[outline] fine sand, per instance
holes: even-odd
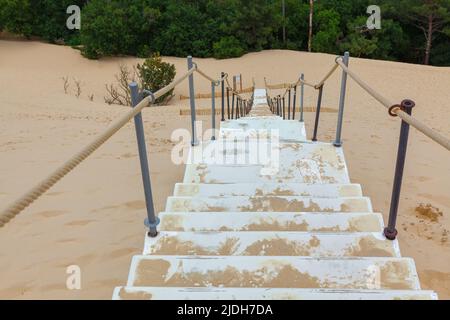
[[[145,208],[134,127],[131,122],[44,196],[0,231],[0,298],[15,299],[110,299],[115,286],[125,285],[132,255],[141,253],[143,247]],[[35,42],[0,40],[0,207],[4,207],[90,141],[114,119],[126,112],[129,108],[106,105],[103,100],[106,83],[112,82],[120,64],[132,65],[142,60],[131,58],[111,58],[93,61],[82,58],[77,50]],[[450,153],[412,128],[398,220],[399,239],[403,256],[415,258],[423,289],[437,290],[441,299],[450,299],[450,244],[448,238],[450,227]],[[397,149],[400,121],[389,116],[387,111],[349,79],[344,129],[344,148],[352,180],[363,185],[364,194],[372,198],[374,208],[387,218]],[[387,97],[396,103],[407,97],[416,101],[415,116],[446,136],[450,136],[450,69],[362,59],[351,59],[351,68]],[[270,83],[295,81],[302,71],[310,82],[318,82],[334,63],[333,55],[285,51],[265,51],[230,60],[196,59],[199,67],[217,78],[222,70],[232,75],[242,73],[245,87],[249,87],[253,76],[258,87],[263,87],[265,76]],[[148,108],[143,113],[157,211],[163,211],[166,199],[173,191],[174,184],[182,180],[184,167],[172,164],[170,157],[172,147],[171,134],[176,129],[189,127],[189,116],[180,116],[180,109],[187,109],[188,101],[178,99],[179,94],[187,95],[188,87],[185,81],[176,90],[170,106]],[[336,109],[339,96],[340,71],[331,77],[325,86],[323,107]],[[335,133],[336,113],[328,112],[322,115],[319,131],[319,140],[332,141]],[[66,290],[66,268],[77,264],[81,269],[82,290]],[[176,66],[179,75],[187,70],[185,59],[164,58]],[[196,89],[203,94],[211,89],[208,82],[196,75]],[[307,107],[315,106],[316,92],[307,87],[306,92]],[[81,82],[82,94],[78,99],[75,95],[74,77]],[[312,131],[313,113],[306,113],[307,133]],[[64,94],[62,77],[70,77],[69,94]],[[211,107],[208,99],[197,101],[199,109]],[[200,116],[206,129],[210,126],[209,116]],[[93,102],[87,97],[94,94]]]

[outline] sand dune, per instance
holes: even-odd
[[[129,124],[92,156],[41,199],[0,231],[0,298],[110,299],[114,287],[125,283],[132,255],[141,252],[143,243],[145,207],[133,124]],[[94,61],[85,60],[74,49],[33,42],[0,40],[0,208],[10,202],[89,141],[115,118],[127,111],[125,107],[104,105],[105,84],[111,82],[121,63],[131,65],[142,60],[131,58],[111,58]],[[450,244],[448,237],[450,226],[450,153],[412,129],[399,215],[400,242],[403,255],[415,258],[424,289],[435,289],[443,299],[450,299]],[[374,210],[383,212],[386,219],[389,207],[400,122],[388,116],[387,111],[350,80],[344,128],[345,152],[353,182],[362,184],[365,194],[373,199]],[[351,67],[376,88],[395,102],[409,97],[417,102],[414,115],[445,135],[450,137],[450,69],[352,58]],[[213,76],[223,71],[233,74],[242,73],[245,87],[255,78],[257,86],[262,87],[264,76],[272,83],[294,81],[302,71],[311,82],[316,82],[327,72],[335,59],[332,55],[275,50],[249,54],[241,58],[218,61],[211,59],[196,59],[200,67]],[[144,118],[157,211],[163,210],[166,198],[172,193],[174,184],[182,179],[184,167],[173,165],[170,160],[171,143],[170,138],[173,129],[189,127],[189,117],[180,115],[180,109],[187,108],[188,101],[175,98],[169,106],[145,109]],[[340,73],[336,73],[325,86],[324,107],[337,108]],[[323,113],[319,131],[319,140],[330,141],[335,135],[336,113]],[[66,268],[74,263],[82,269],[82,291],[66,290]],[[82,96],[77,99],[71,86],[69,94],[65,94],[61,77],[77,78],[82,84]],[[417,213],[415,209],[421,204],[430,204],[442,211],[442,216],[429,214],[426,208]],[[185,59],[164,58],[176,65],[179,75],[187,69]],[[197,76],[196,85],[199,92],[209,93],[209,84]],[[307,107],[315,105],[316,93],[306,88]],[[189,93],[186,82],[175,90],[176,95]],[[313,114],[306,114],[308,133],[312,132]],[[209,108],[209,100],[198,100],[199,108]],[[210,127],[210,117],[201,116],[205,129]],[[94,103],[87,98],[94,94]]]

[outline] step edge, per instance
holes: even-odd
[[[256,294],[273,293],[277,294],[318,295],[317,299],[312,300],[320,300],[320,295],[326,294],[331,295],[354,294],[355,295],[359,294],[372,296],[383,295],[420,295],[429,296],[430,300],[438,300],[438,294],[432,290],[373,290],[338,289],[326,289],[314,288],[310,289],[292,288],[223,288],[213,287],[209,288],[203,287],[196,288],[186,287],[152,287],[120,286],[114,288],[112,300],[121,300],[120,293],[122,289],[138,292],[153,291],[164,291],[175,294],[203,294],[207,293],[212,294],[249,294]],[[215,300],[218,296],[213,296]],[[393,301],[393,298],[388,299]]]

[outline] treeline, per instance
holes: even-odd
[[[240,56],[244,53],[266,49],[277,49],[308,50],[309,34],[309,16],[313,11],[311,51],[338,54],[348,49],[353,56],[438,65],[450,65],[450,0],[285,0],[286,12],[285,19],[282,14],[282,0],[59,0],[0,0],[0,29],[30,37],[36,36],[52,42],[63,42],[70,45],[80,45],[83,55],[89,58],[116,55],[132,55],[146,57],[155,51],[164,55],[226,58]],[[81,31],[74,31],[66,29],[66,7],[77,3],[82,9]],[[376,4],[382,8],[381,30],[369,30],[366,25],[369,16],[366,12],[368,6]]]

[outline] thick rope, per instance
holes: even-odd
[[[195,99],[208,99],[212,97],[211,93],[200,93],[195,95]],[[245,88],[237,91],[240,94],[249,93],[253,93],[254,89],[253,85],[252,87]],[[179,99],[181,100],[185,100],[190,99],[190,96],[179,95]],[[217,98],[221,98],[222,96],[221,92],[217,92],[215,96]]]
[[[340,66],[336,63],[335,63],[321,81],[316,84],[312,84],[304,80],[300,79],[297,82],[293,83],[285,83],[274,85],[269,85],[266,78],[264,78],[266,89],[275,90],[282,89],[286,89],[286,91],[283,96],[285,96],[287,91],[301,84],[311,87],[315,89],[318,89],[325,84],[325,83],[334,73],[339,67]]]
[[[226,74],[222,77],[221,77],[217,80],[215,80],[210,77],[200,69],[199,69],[195,63],[194,62],[194,66],[198,69],[196,69],[197,73],[198,73],[206,79],[210,81],[211,82],[213,82],[217,85],[221,83],[226,79],[228,78],[228,74]]]
[[[336,63],[335,63],[328,73],[325,76],[316,86],[315,84],[315,88],[318,89],[325,84],[325,83],[333,74],[339,67],[340,66]]]
[[[405,112],[398,108],[394,108],[392,112],[397,115],[403,120],[431,139],[450,151],[450,140],[438,132],[432,129],[422,122],[413,117],[409,115]],[[339,66],[361,87],[374,98],[387,108],[390,109],[394,104],[386,98],[380,94],[372,88],[364,81],[357,75],[346,66],[341,60],[337,59],[336,61]]]
[[[230,93],[233,93],[238,97],[243,100],[246,100],[241,97],[243,96],[241,96],[239,91],[234,90],[229,82],[229,80],[227,76],[225,79],[227,87],[228,87]]]
[[[22,196],[0,213],[0,227],[2,227],[10,221],[41,196],[55,184],[70,172],[102,145],[126,124],[143,110],[151,102],[152,98],[150,97],[146,97],[135,107],[111,125],[102,133],[95,138],[95,140],[78,152],[42,181]],[[154,93],[155,100],[170,91],[196,71],[196,67],[194,67],[181,77],[167,86]]]

